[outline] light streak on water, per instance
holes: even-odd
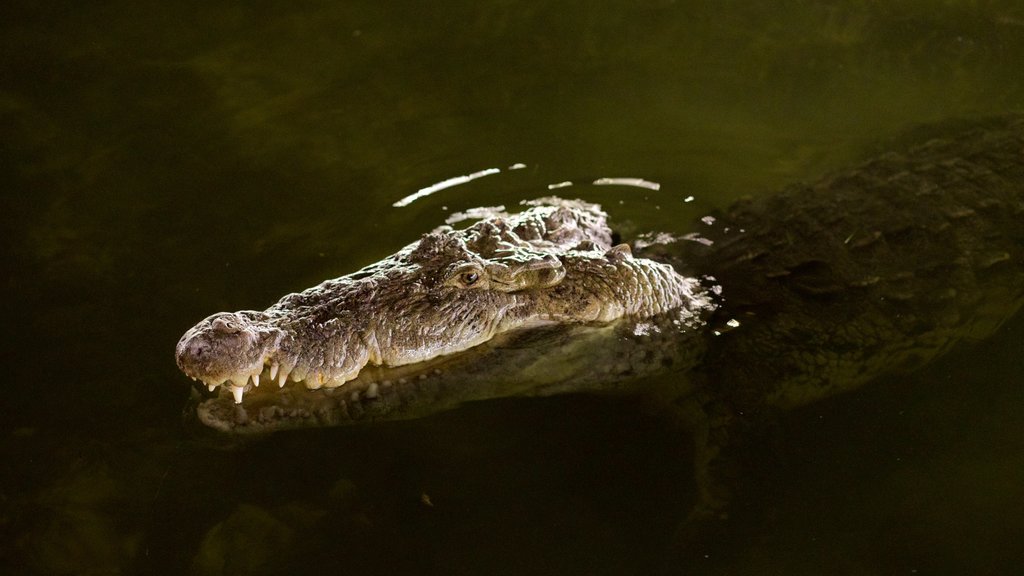
[[[459,176],[447,179],[421,189],[415,193],[405,197],[393,203],[393,207],[404,207],[419,199],[427,196],[444,189],[467,183],[473,180],[498,173],[502,170],[498,168],[490,168],[466,175]]]

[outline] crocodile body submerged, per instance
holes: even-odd
[[[668,392],[672,403],[694,396],[726,405],[735,413],[797,406],[862,384],[886,371],[920,366],[965,338],[983,338],[1016,312],[1024,297],[1024,117],[1010,116],[955,128],[917,145],[772,196],[740,202],[700,226],[698,235],[613,246],[605,215],[596,204],[545,198],[518,215],[496,215],[463,230],[437,229],[386,260],[284,299],[267,310],[214,314],[186,333],[177,346],[177,363],[187,375],[222,393],[196,402],[196,415],[207,426],[234,433],[417,417],[454,407],[465,401],[520,395],[633,390],[640,376],[673,370],[682,375]]]

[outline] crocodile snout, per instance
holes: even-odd
[[[258,387],[260,375],[280,339],[274,336],[281,331],[268,325],[263,312],[244,311],[232,313],[218,313],[203,320],[183,335],[176,347],[176,362],[180,369],[191,378],[205,383],[211,391],[224,384],[230,387],[238,401],[249,383]]]

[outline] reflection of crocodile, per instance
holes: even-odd
[[[902,152],[891,153],[808,186],[792,187],[777,195],[739,203],[701,225],[700,235],[635,244],[633,250],[612,246],[604,215],[594,204],[545,200],[520,215],[485,220],[463,231],[438,230],[381,263],[284,299],[266,311],[213,315],[189,331],[178,344],[178,364],[187,374],[213,385],[230,378],[232,392],[197,401],[196,415],[207,426],[236,433],[424,416],[478,399],[571,392],[645,391],[675,407],[695,429],[704,504],[714,503],[710,461],[730,441],[728,430],[767,410],[797,406],[859,385],[887,371],[919,367],[962,339],[984,337],[1017,311],[1024,297],[1024,117],[1012,116],[961,127]],[[306,382],[305,386],[251,388],[265,369],[266,377]],[[642,378],[672,372],[667,378]]]

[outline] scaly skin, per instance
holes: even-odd
[[[516,216],[489,218],[461,231],[445,228],[429,233],[393,256],[347,276],[325,282],[302,293],[288,295],[267,310],[214,314],[184,334],[176,349],[178,366],[191,378],[202,381],[212,390],[226,382],[237,404],[242,402],[245,391],[270,378],[282,386],[289,378],[311,389],[338,387],[357,377],[366,365],[395,367],[423,362],[472,348],[510,331],[546,324],[606,323],[624,316],[647,317],[685,306],[696,309],[703,297],[696,283],[679,275],[668,265],[633,258],[628,245],[612,246],[604,214],[596,205],[551,198]]]
[[[908,150],[889,153],[809,185],[793,186],[775,195],[735,204],[703,232],[711,244],[687,242],[674,251],[671,260],[683,274],[713,275],[724,289],[725,302],[717,314],[740,320],[741,327],[717,339],[698,371],[718,384],[718,394],[731,393],[739,410],[762,410],[766,407],[791,408],[858,387],[883,373],[921,367],[964,339],[982,340],[1019,309],[1024,297],[1024,117],[1014,115],[948,131]]]

